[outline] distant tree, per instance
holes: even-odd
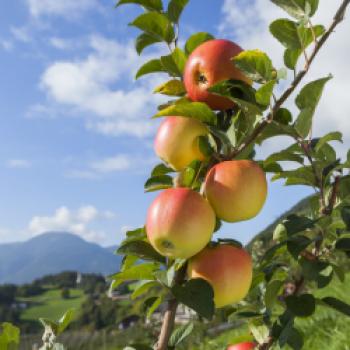
[[[17,289],[18,288],[14,285],[10,284],[5,284],[7,285],[0,286],[0,304],[6,305],[11,304],[15,301],[15,297]]]
[[[16,295],[20,297],[30,297],[42,294],[43,293],[45,289],[37,282],[35,281],[34,283],[28,284],[23,285],[17,288],[17,292]]]
[[[70,297],[70,289],[68,288],[62,288],[61,293],[62,300],[63,299],[69,299]]]

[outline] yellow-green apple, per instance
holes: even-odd
[[[208,134],[208,129],[204,124],[197,120],[192,118],[171,116],[163,120],[157,132],[154,145],[155,151],[158,156],[176,170],[181,170],[193,161],[196,160],[204,160],[205,157],[200,150],[199,145],[199,137],[204,136]]]
[[[232,345],[231,345],[226,349],[229,350],[250,350],[255,348],[256,344],[252,342],[243,342],[238,344]]]
[[[209,246],[205,248],[199,253],[190,259],[187,271],[189,278],[201,278],[210,283],[214,291],[214,302],[216,307],[219,308],[242,300],[248,292],[252,281],[252,261],[250,255],[243,249],[227,244],[221,244],[214,246]]]
[[[146,225],[146,230],[148,239],[154,249],[164,256],[172,258],[189,258],[196,254],[205,247],[210,240],[215,227],[216,219],[214,212],[206,199],[197,192],[186,188],[172,188],[161,192],[152,203],[148,211]]]
[[[233,64],[232,58],[236,56],[243,51],[241,47],[231,41],[222,39],[215,39],[206,42],[197,47],[191,54],[187,60],[184,72],[184,83],[189,97],[192,101],[205,102],[214,110],[224,110],[232,108],[234,104],[230,99],[210,93],[206,90],[210,87],[222,81],[230,79],[241,80],[251,85],[251,81]]]
[[[226,161],[219,163],[209,170],[205,180],[205,194],[217,215],[221,219],[228,222],[236,222],[251,219],[259,213],[265,202],[267,195],[267,186],[266,175],[256,162],[248,160],[235,160],[231,161]]]

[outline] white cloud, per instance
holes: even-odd
[[[320,52],[304,82],[326,76],[331,72],[335,78],[327,84],[325,93],[315,115],[314,136],[322,135],[330,131],[339,130],[343,132],[345,142],[343,147],[338,146],[339,151],[344,152],[350,141],[350,126],[348,114],[350,107],[350,100],[348,96],[348,89],[350,78],[350,72],[347,59],[350,53],[350,42],[348,38],[350,31],[350,12],[348,11],[345,21],[341,23]],[[268,0],[254,0],[249,4],[242,0],[225,0],[222,9],[223,19],[219,28],[221,35],[232,38],[246,49],[253,49],[258,48],[267,52],[273,60],[276,67],[283,67],[283,48],[269,32],[268,27],[273,20],[282,17],[289,16]],[[327,26],[331,23],[333,16],[341,1],[324,1],[320,3],[319,10],[313,23],[321,23]],[[277,140],[274,149],[281,146],[281,140]],[[293,97],[288,102],[287,107],[292,107]]]
[[[52,46],[58,49],[63,50],[67,50],[72,48],[73,46],[73,44],[71,40],[61,38],[57,37],[51,37],[49,41]]]
[[[30,161],[23,159],[12,159],[8,161],[6,165],[7,165],[8,168],[12,168],[21,169],[30,168],[32,164],[31,163]]]
[[[28,5],[30,13],[33,17],[48,16],[54,15],[55,16],[61,16],[70,18],[79,16],[83,12],[90,10],[98,6],[98,2],[95,0],[74,0],[76,1],[68,0],[27,0]]]
[[[131,171],[137,172],[149,165],[154,165],[157,161],[156,157],[149,156],[145,156],[130,154],[118,154],[116,155],[96,160],[90,162],[84,167],[80,169],[71,169],[66,172],[65,176],[69,178],[78,179],[100,179],[105,176],[111,174],[126,171],[126,170]],[[70,160],[70,163],[75,163],[75,160]]]
[[[130,157],[129,157],[125,155],[116,155],[118,156],[103,159],[103,160],[95,162],[93,162],[90,166],[92,169],[98,172],[105,173],[113,172],[118,171],[125,170],[129,169],[132,163]]]
[[[13,43],[9,40],[4,39],[0,39],[0,48],[1,48],[5,51],[9,52],[13,50]]]
[[[48,231],[63,231],[73,233],[89,241],[93,241],[101,244],[106,240],[107,236],[104,232],[90,228],[96,220],[109,220],[115,218],[115,214],[110,211],[100,211],[93,206],[88,205],[80,207],[76,210],[71,210],[65,206],[59,208],[50,216],[34,216],[30,221],[28,225],[28,229],[31,233],[33,237]]]
[[[13,36],[16,40],[26,43],[30,42],[31,40],[30,30],[29,27],[24,26],[22,27],[11,27],[10,29]]]
[[[125,44],[99,36],[91,36],[89,44],[92,51],[85,59],[53,62],[45,71],[41,79],[41,88],[47,92],[50,98],[56,103],[74,108],[86,116],[86,127],[92,129],[103,134],[117,136],[125,134],[141,137],[150,135],[153,129],[149,120],[154,111],[157,102],[164,101],[159,97],[151,94],[151,88],[147,80],[137,84],[132,80],[137,69],[143,62],[136,53],[132,42]],[[153,88],[158,81],[157,78],[152,80]]]

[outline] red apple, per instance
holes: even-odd
[[[192,101],[205,102],[214,110],[226,110],[231,108],[235,105],[231,100],[208,92],[208,88],[222,81],[230,79],[241,80],[251,84],[251,81],[240,71],[234,65],[232,58],[236,56],[243,51],[241,47],[231,41],[222,39],[214,39],[206,42],[197,47],[191,54],[188,59],[185,67],[184,76],[184,83],[189,97]]]
[[[235,160],[231,161],[225,161],[217,164],[209,171],[205,180],[205,194],[211,205],[219,218],[228,222],[236,222],[251,219],[259,213],[265,202],[267,195],[267,183],[265,174],[256,162],[248,160]]]
[[[238,344],[232,345],[231,345],[226,349],[229,350],[250,350],[255,348],[256,344],[252,342],[243,342]]]
[[[201,152],[199,146],[199,136],[203,136],[208,134],[208,128],[198,120],[191,118],[170,116],[164,119],[160,126],[156,135],[154,146],[156,154],[173,168],[178,171],[181,170],[195,160],[204,160],[205,156]]]
[[[225,245],[209,246],[204,249],[198,254],[191,258],[188,265],[188,274],[189,278],[202,278],[209,282],[213,288],[214,292],[214,301],[217,308],[223,307],[242,300],[248,292],[252,281],[252,261],[250,255],[243,249],[238,248],[232,245],[226,244]]]
[[[196,254],[206,246],[210,240],[214,230],[216,222],[216,218],[214,212],[205,198],[198,193],[187,188],[172,188],[161,192],[152,203],[148,211],[146,225],[147,236],[154,249],[164,256],[172,258],[189,258]]]

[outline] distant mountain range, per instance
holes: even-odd
[[[45,275],[58,273],[64,271],[78,271],[84,273],[100,273],[105,275],[113,273],[118,271],[121,263],[121,257],[113,254],[115,247],[104,248],[96,244],[90,243],[75,235],[65,232],[48,232],[24,242],[7,244],[0,244],[0,284],[7,283],[11,283],[20,284],[30,282]]]

